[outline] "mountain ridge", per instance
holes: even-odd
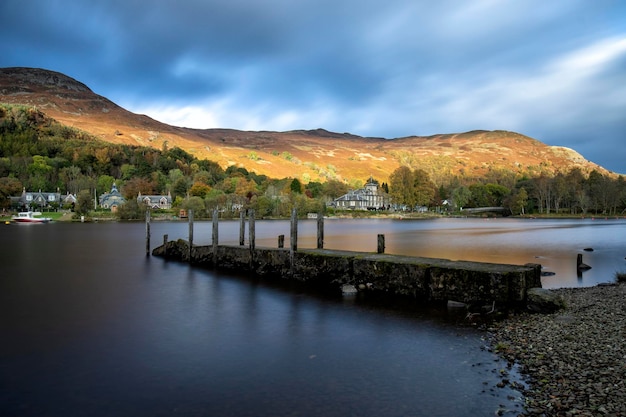
[[[401,165],[424,169],[438,185],[455,176],[475,178],[497,172],[507,172],[531,176],[579,168],[585,174],[594,169],[609,175],[607,170],[587,160],[573,149],[546,145],[538,140],[515,132],[480,130],[468,132],[394,138],[364,137],[348,133],[332,132],[322,128],[281,132],[267,131],[245,131],[227,128],[197,129],[173,126],[127,110],[107,98],[94,93],[88,86],[62,73],[38,68],[13,67],[0,69],[0,102],[32,106],[64,124],[86,131],[108,142],[157,148],[179,147],[199,158],[206,158],[218,163],[224,168],[233,165],[276,178],[293,177],[306,181],[322,181],[334,179],[356,184],[371,176],[385,182],[390,174]]]

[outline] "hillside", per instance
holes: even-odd
[[[454,175],[477,177],[492,172],[510,171],[519,174],[535,174],[541,171],[568,171],[575,167],[587,172],[596,169],[603,173],[608,172],[571,149],[546,145],[539,141],[517,133],[504,131],[476,131],[454,134],[443,134],[426,137],[415,136],[395,139],[371,138],[335,133],[321,129],[306,131],[272,132],[266,131],[256,132],[227,129],[193,129],[171,126],[128,111],[96,93],[80,82],[60,73],[35,68],[0,68],[0,102],[33,106],[61,123],[87,131],[108,142],[155,147],[160,149],[165,146],[182,148],[198,157],[213,160],[225,168],[231,165],[242,166],[249,170],[275,178],[294,177],[305,181],[332,178],[350,182],[361,181],[371,175],[382,181],[387,181],[390,173],[401,165],[425,169],[437,184]]]

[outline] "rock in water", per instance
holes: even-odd
[[[345,297],[346,296],[356,295],[358,291],[354,285],[344,284],[346,285],[342,285],[342,293]]]

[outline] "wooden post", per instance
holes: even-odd
[[[250,210],[249,217],[249,239],[250,247],[251,251],[254,251],[255,247],[255,214],[254,210]]]
[[[217,259],[218,241],[219,243],[218,234],[219,227],[218,224],[218,209],[214,207],[213,213],[212,222],[212,250],[213,266],[217,266]]]
[[[163,249],[164,256],[167,256],[167,248],[168,238],[168,234],[164,234],[163,239]]]
[[[385,235],[383,234],[378,234],[377,237],[377,253],[381,254],[384,253],[385,249]]]
[[[146,256],[150,256],[150,209],[147,209],[146,212],[145,216],[146,228]]]
[[[188,212],[189,233],[189,261],[191,264],[192,260],[192,256],[193,238],[193,228],[194,214],[192,209],[189,209]]]
[[[587,265],[588,264],[583,263],[583,256],[582,254],[578,254],[577,257],[577,269],[580,270],[578,271],[591,269],[591,266]]]
[[[245,242],[245,211],[241,209],[240,214],[240,225],[239,244],[240,246],[244,246]]]
[[[295,253],[297,250],[297,212],[295,208],[292,209],[291,218],[290,243],[290,250],[289,254],[290,266],[290,273],[293,277],[295,268]]]
[[[278,248],[284,248],[284,235],[279,235],[278,238]]]
[[[291,216],[291,220],[290,241],[291,239],[290,246],[292,252],[298,251],[297,250],[297,211],[294,207],[292,210]]]
[[[323,249],[324,243],[324,217],[322,212],[320,211],[317,216],[317,249]]]

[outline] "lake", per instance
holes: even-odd
[[[243,275],[198,268],[145,255],[145,225],[141,223],[51,224],[43,225],[1,225],[0,236],[0,415],[15,416],[214,416],[463,416],[492,415],[501,408],[504,415],[518,415],[521,406],[520,393],[508,386],[498,388],[503,372],[513,381],[519,376],[485,348],[484,332],[465,324],[459,313],[421,308],[405,309],[372,305],[348,299],[299,292],[253,280]],[[544,278],[544,286],[578,286],[613,280],[614,271],[624,269],[624,220],[582,220],[578,221],[441,219],[433,221],[381,220],[329,220],[325,222],[326,248],[376,251],[376,234],[385,233],[388,253],[510,263],[540,262],[557,275]],[[290,235],[288,221],[257,221],[256,226],[257,245],[275,246],[278,234]],[[152,222],[152,248],[160,244],[164,233],[171,239],[187,237],[188,225],[181,222]],[[299,247],[315,247],[316,221],[299,222]],[[239,223],[220,222],[220,243],[238,243]],[[211,222],[195,222],[194,243],[210,244]],[[584,252],[585,262],[594,267],[579,278],[575,270],[576,254],[591,246],[594,252]]]

